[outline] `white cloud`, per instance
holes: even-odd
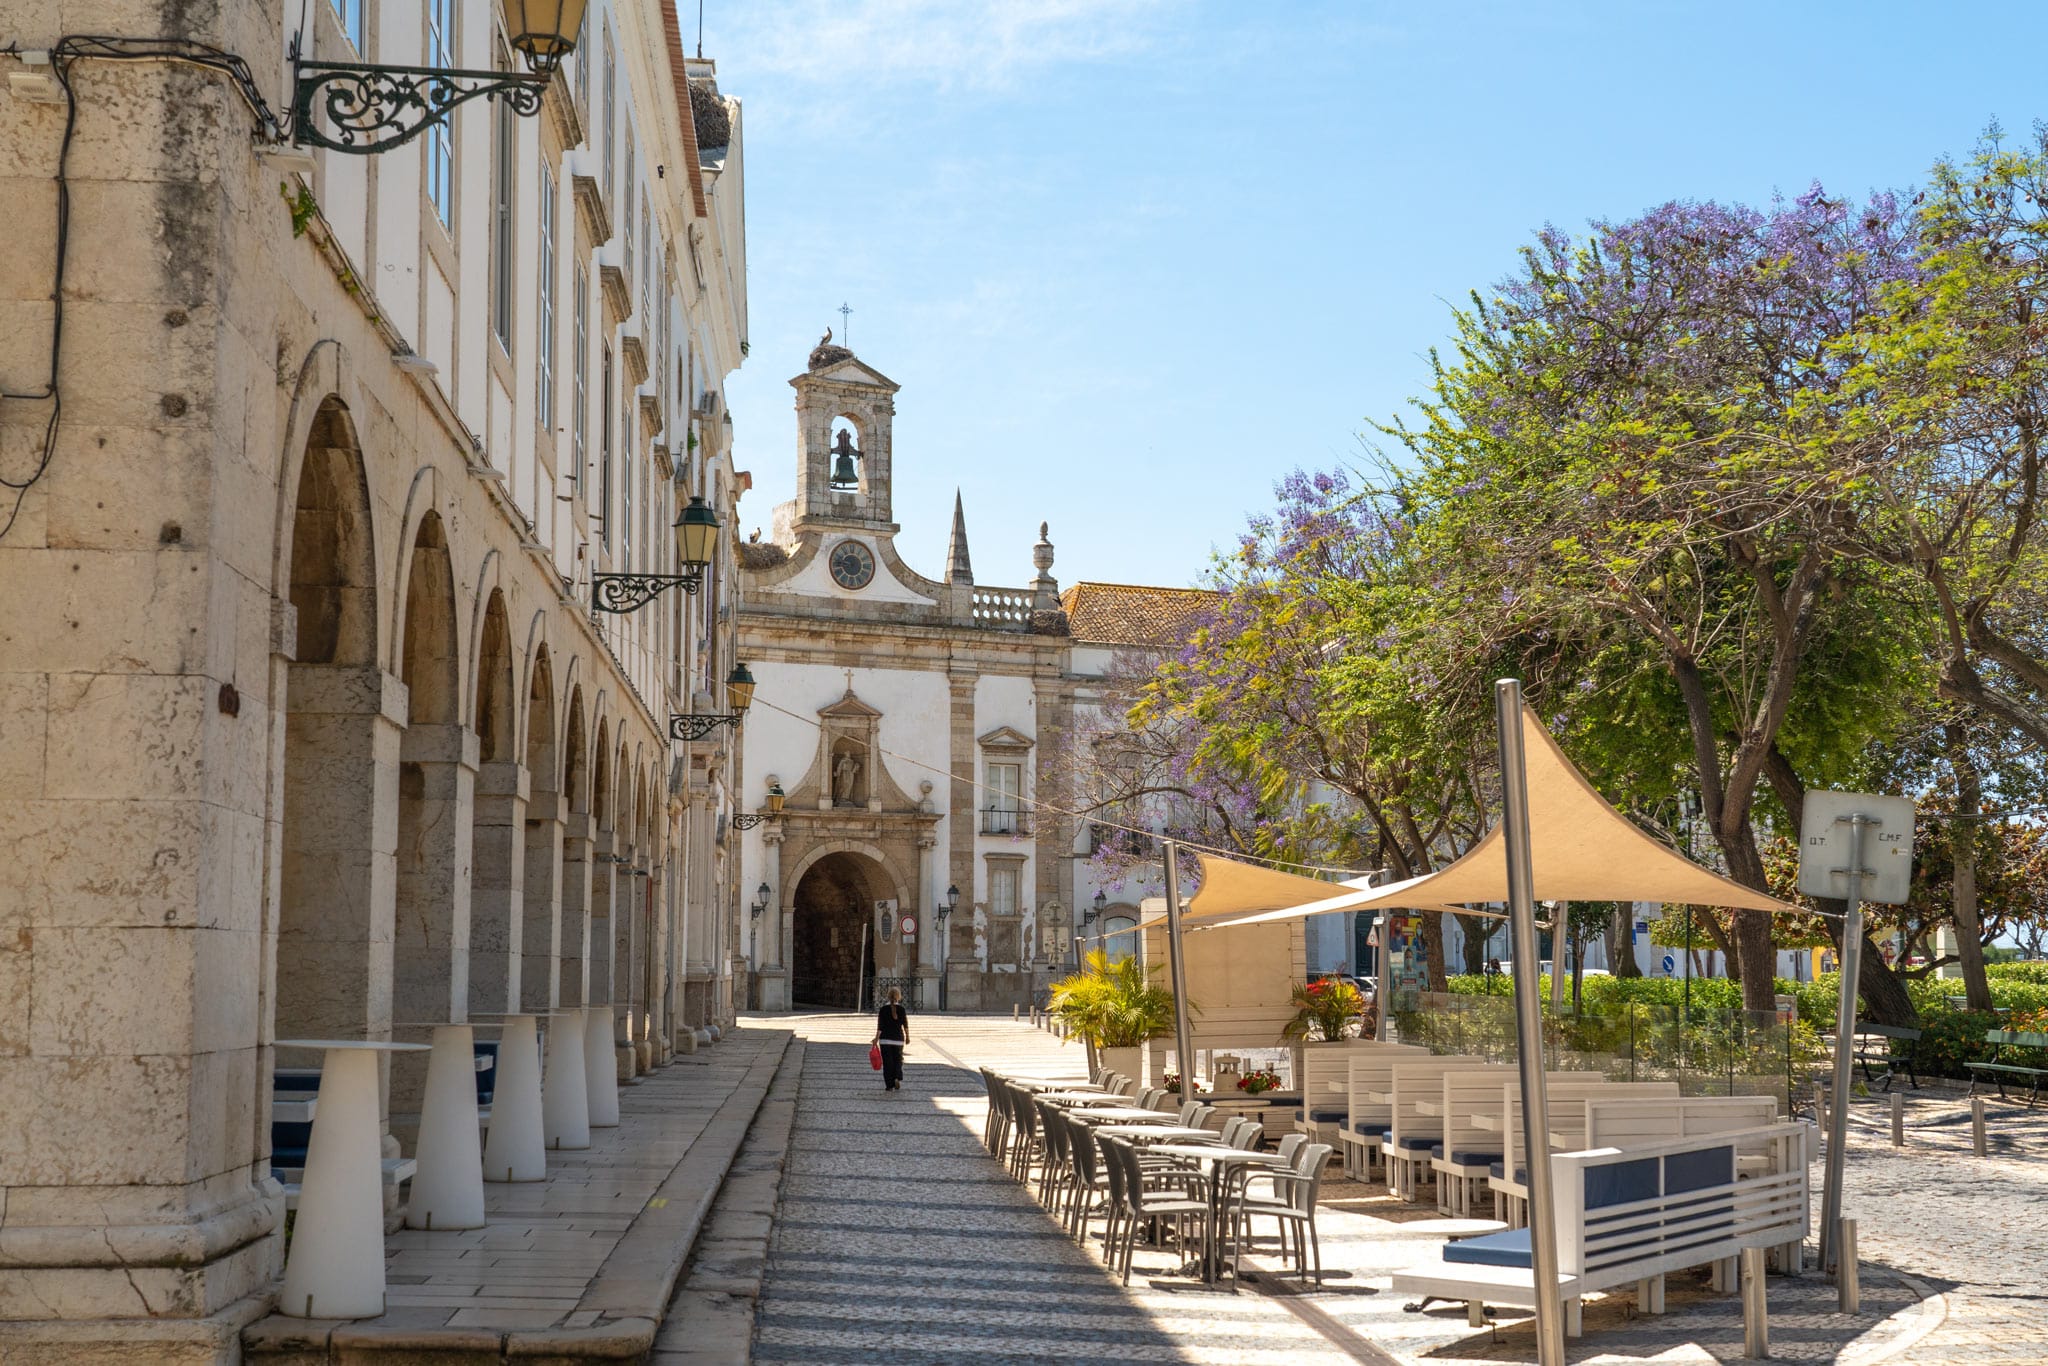
[[[1049,67],[1121,57],[1150,48],[1174,0],[781,0],[780,4],[723,0],[730,8],[710,38],[733,67],[818,86],[857,102],[863,90],[900,86],[1002,91]]]

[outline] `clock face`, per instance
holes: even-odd
[[[875,565],[873,554],[865,544],[849,539],[840,542],[830,553],[828,564],[832,578],[840,586],[849,590],[857,590],[866,586],[874,577]]]

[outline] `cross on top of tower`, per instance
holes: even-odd
[[[843,302],[837,311],[842,315],[842,326],[840,330],[840,339],[842,345],[850,346],[850,315],[853,311],[848,303]]]

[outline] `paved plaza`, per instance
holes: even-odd
[[[1532,1362],[1534,1337],[1521,1317],[1474,1331],[1457,1304],[1408,1314],[1386,1278],[1441,1237],[1434,1210],[1405,1207],[1362,1185],[1327,1182],[1319,1226],[1328,1279],[1320,1290],[1260,1271],[1240,1293],[1208,1289],[1173,1274],[1175,1258],[1140,1247],[1128,1289],[1066,1235],[982,1148],[983,1094],[977,1064],[1028,1075],[1075,1075],[1083,1069],[1080,1050],[1008,1018],[919,1016],[902,1093],[884,1094],[865,1057],[872,1024],[865,1016],[777,1017],[808,1041],[756,1332],[754,1360],[764,1363],[918,1363],[1113,1360],[1207,1363]],[[2042,1134],[2017,1107],[1994,1107],[1994,1126],[2016,1150],[1985,1161],[1971,1158],[1959,1100],[1931,1095],[1912,1108],[1907,1149],[1889,1147],[1888,1103],[1881,1096],[1858,1108],[1847,1212],[1861,1220],[1863,1310],[1853,1318],[1836,1312],[1833,1287],[1816,1274],[1770,1281],[1773,1357],[1796,1361],[1945,1363],[2048,1360],[2048,1327],[2029,1279],[2044,1257]],[[1665,1316],[1635,1317],[1627,1297],[1587,1303],[1587,1335],[1571,1345],[1573,1361],[1686,1363],[1741,1359],[1739,1300],[1709,1292],[1703,1278],[1672,1277]]]

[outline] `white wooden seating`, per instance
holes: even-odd
[[[1391,1123],[1391,1104],[1369,1099],[1369,1092],[1386,1092],[1390,1086],[1391,1068],[1395,1060],[1430,1056],[1427,1049],[1416,1045],[1381,1043],[1370,1049],[1352,1053],[1347,1064],[1345,1121],[1338,1134],[1340,1152],[1347,1177],[1359,1180],[1370,1180],[1382,1161],[1381,1143]]]
[[[1567,1333],[1579,1335],[1583,1295],[1635,1283],[1644,1312],[1662,1312],[1663,1276],[1669,1272],[1712,1263],[1718,1289],[1733,1289],[1733,1261],[1743,1249],[1803,1242],[1810,1220],[1807,1167],[1811,1151],[1811,1128],[1801,1121],[1674,1140],[1630,1149],[1608,1148],[1550,1155],[1556,1190],[1560,1293],[1565,1303]],[[1435,1260],[1406,1268],[1392,1276],[1394,1290],[1465,1302],[1473,1325],[1483,1324],[1485,1304],[1533,1307],[1536,1293],[1527,1228],[1447,1244]],[[1750,1177],[1738,1174],[1737,1155],[1750,1150],[1768,1153],[1770,1169]]]
[[[1359,1053],[1386,1047],[1374,1040],[1344,1040],[1337,1042],[1304,1044],[1300,1050],[1302,1105],[1294,1127],[1313,1141],[1336,1145],[1337,1134],[1347,1120],[1348,1060]]]
[[[1443,1116],[1423,1113],[1425,1101],[1432,1110],[1441,1099],[1441,1080],[1445,1073],[1488,1069],[1494,1065],[1475,1058],[1459,1056],[1428,1056],[1397,1060],[1392,1065],[1388,1092],[1376,1093],[1388,1096],[1391,1109],[1389,1128],[1380,1145],[1387,1162],[1387,1183],[1389,1191],[1406,1201],[1415,1201],[1425,1180],[1433,1181],[1432,1148],[1443,1143]]]
[[[1430,1150],[1430,1165],[1436,1175],[1439,1211],[1463,1218],[1469,1214],[1476,1194],[1485,1191],[1492,1164],[1504,1160],[1503,1129],[1485,1126],[1481,1121],[1490,1115],[1495,1125],[1503,1123],[1504,1109],[1503,1084],[1517,1075],[1513,1066],[1489,1065],[1445,1072],[1441,1077],[1438,1105],[1442,1137]]]
[[[1585,1147],[1585,1103],[1589,1098],[1654,1097],[1676,1100],[1679,1096],[1677,1082],[1614,1082],[1595,1074],[1578,1074],[1547,1082],[1551,1151],[1576,1151]],[[1519,1084],[1511,1082],[1503,1087],[1505,1126],[1502,1162],[1489,1170],[1489,1183],[1493,1191],[1496,1216],[1514,1229],[1526,1224],[1527,1188],[1523,1168],[1526,1164],[1520,1152],[1522,1115]]]

